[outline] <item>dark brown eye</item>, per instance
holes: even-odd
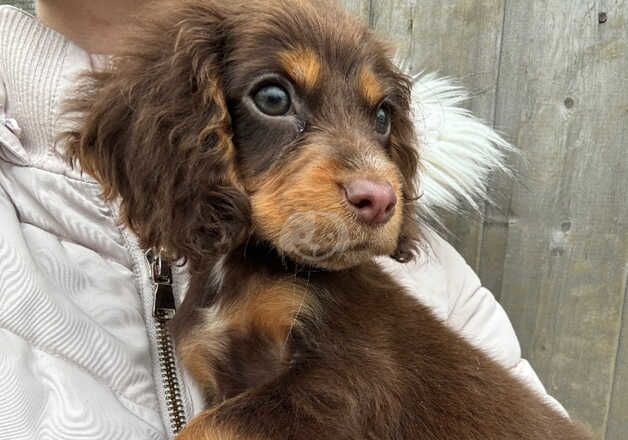
[[[386,104],[381,104],[378,108],[375,114],[375,127],[376,131],[382,135],[388,135],[390,130],[391,120],[390,115],[390,111]]]
[[[291,101],[288,93],[281,85],[267,85],[257,90],[253,97],[256,107],[263,113],[270,116],[283,116],[291,109]]]

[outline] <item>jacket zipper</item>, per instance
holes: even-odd
[[[174,317],[176,309],[172,283],[172,274],[170,265],[159,253],[149,250],[146,254],[146,258],[150,267],[152,279],[154,285],[153,296],[154,301],[153,308],[153,316],[155,320],[157,349],[167,410],[172,431],[175,435],[180,432],[186,422],[186,418],[177,372],[176,362],[172,340],[166,324]]]

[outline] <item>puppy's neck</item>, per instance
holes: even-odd
[[[296,285],[307,285],[313,288],[323,276],[328,282],[330,277],[341,276],[340,272],[333,272],[300,264],[289,258],[280,254],[274,247],[265,242],[252,240],[247,243],[224,255],[209,264],[206,271],[192,273],[190,285],[183,302],[177,311],[173,325],[173,329],[175,336],[194,325],[196,310],[210,308],[220,302],[230,302],[245,294],[253,282],[261,288],[271,286],[277,280],[287,281]]]
[[[286,255],[281,253],[273,246],[267,242],[263,241],[252,241],[236,250],[232,255],[231,260],[235,265],[245,264],[262,268],[272,273],[279,274],[287,274],[298,277],[308,277],[313,273],[329,272],[325,269],[319,268],[312,265],[307,265],[298,262]]]
[[[289,278],[297,282],[304,282],[311,283],[313,279],[322,275],[327,276],[333,276],[334,272],[298,263],[292,259],[278,252],[276,248],[264,241],[251,241],[219,259],[213,266],[206,279],[206,290],[213,293],[213,297],[222,298],[231,295],[236,295],[241,285],[251,278],[264,279],[268,280],[282,278]]]

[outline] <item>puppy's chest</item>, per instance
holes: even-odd
[[[316,316],[318,307],[311,291],[301,283],[285,278],[243,274],[225,282],[212,304],[198,308],[195,312],[194,324],[179,335],[176,349],[183,364],[202,388],[208,404],[212,405],[277,378],[290,367],[297,349],[295,337],[303,327],[303,323]]]

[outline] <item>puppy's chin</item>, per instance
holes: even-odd
[[[370,252],[362,251],[348,251],[326,259],[310,259],[312,260],[303,259],[299,263],[313,267],[333,271],[339,271],[348,269],[360,265],[369,261],[377,255]]]
[[[317,245],[311,246],[306,243],[290,242],[292,243],[273,243],[281,255],[285,255],[298,264],[321,269],[333,271],[338,271],[348,269],[365,263],[373,259],[374,257],[391,255],[396,248],[396,244],[392,242],[384,242],[377,240],[371,242],[349,243],[341,243],[339,242],[332,246],[323,247]]]

